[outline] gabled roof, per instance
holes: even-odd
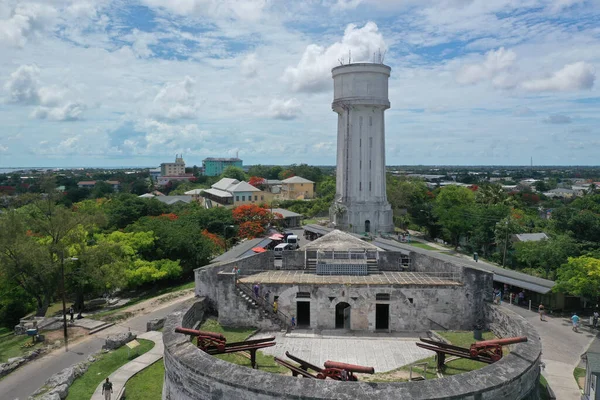
[[[230,193],[226,191],[221,190],[212,188],[208,189],[201,190],[204,192],[218,197],[225,198],[230,198],[234,196]],[[187,191],[186,194],[188,194]]]
[[[348,233],[336,229],[325,235],[301,247],[300,250],[320,250],[337,251],[360,250],[374,250],[383,251],[382,249],[372,244],[358,238]]]
[[[185,194],[186,195],[199,195],[205,190],[203,189],[191,189],[193,190],[186,191]]]
[[[155,195],[151,193],[147,193],[139,196],[137,197],[144,198],[151,198],[155,197]]]
[[[549,238],[545,233],[541,232],[542,233],[529,233],[515,234],[514,236],[518,241],[522,242],[539,241],[544,240],[548,240]]]
[[[228,191],[232,193],[239,192],[254,192],[259,191],[261,190],[257,188],[244,181],[243,181],[236,184],[230,186],[227,190]]]
[[[223,178],[211,186],[214,188],[220,190],[226,190],[231,186],[239,183],[239,181],[235,179],[229,178]]]
[[[273,208],[271,211],[274,213],[278,213],[282,215],[284,219],[285,218],[297,217],[301,217],[304,215],[296,213],[286,209],[278,208]]]
[[[179,202],[188,203],[192,202],[193,201],[191,196],[183,195],[176,195],[172,196],[156,196],[155,198],[160,201],[166,204],[171,205]]]
[[[304,178],[297,176],[293,176],[282,181],[282,183],[286,184],[295,183],[314,183],[314,182]]]

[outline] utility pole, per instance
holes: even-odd
[[[65,282],[65,275],[64,268],[65,270],[64,255],[64,250],[61,254],[61,286],[62,298],[63,320],[63,328],[65,348],[65,352],[68,352],[68,335],[67,326],[66,305]]]
[[[506,237],[504,249],[503,256],[503,261],[502,266],[504,267],[505,265],[506,255],[508,239],[508,227],[509,223],[507,219],[506,224]]]

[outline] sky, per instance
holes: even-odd
[[[391,108],[386,111],[386,164],[391,165],[529,165],[531,157],[536,165],[598,165],[600,142],[600,0],[87,0],[0,1],[0,167],[45,166],[157,166],[182,153],[187,165],[200,165],[205,157],[241,157],[245,164],[335,164],[337,115],[331,110],[333,83],[330,70],[351,54],[353,62],[370,61],[380,52],[392,70],[389,83]]]

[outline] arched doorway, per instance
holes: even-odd
[[[351,324],[350,317],[351,306],[345,302],[341,302],[336,305],[335,322],[335,329],[350,329]]]
[[[365,232],[368,233],[370,232],[370,220],[366,220],[365,223]]]

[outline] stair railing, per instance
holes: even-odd
[[[284,313],[278,309],[275,313],[273,309],[273,304],[268,302],[260,296],[256,296],[251,286],[247,284],[237,281],[236,285],[242,292],[258,304],[262,308],[272,316],[276,317],[285,327],[288,332],[291,327],[291,317]]]

